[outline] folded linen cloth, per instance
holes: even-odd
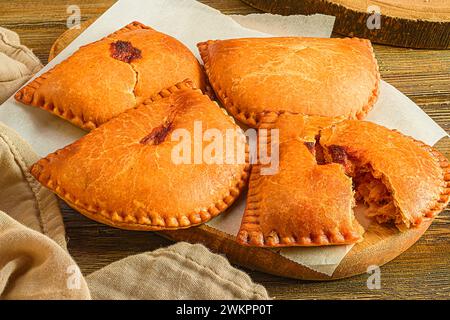
[[[55,196],[33,178],[28,169],[38,158],[31,148],[17,133],[0,122],[0,299],[199,299],[269,299],[265,288],[252,282],[247,274],[231,266],[225,258],[211,252],[205,246],[179,243],[167,248],[128,257],[103,268],[84,278],[75,262],[67,251],[63,221]],[[40,67],[29,49],[20,45],[17,35],[0,27],[0,101],[16,91]],[[16,81],[1,81],[16,77]]]
[[[27,47],[20,44],[19,36],[14,32],[4,28],[0,27],[0,105],[8,98],[23,84],[31,78],[34,74],[40,70],[43,66],[37,57]]]
[[[203,245],[180,242],[170,247],[132,256],[111,264],[98,271],[86,277],[93,299],[175,299],[191,300],[198,299],[219,299],[228,300],[232,299],[259,300],[268,298],[266,290],[260,285],[254,284],[248,275],[239,270],[232,267],[224,257],[212,253]],[[124,283],[124,279],[133,279],[131,283]]]
[[[0,299],[90,299],[90,294],[86,283],[74,261],[64,249],[48,237],[19,223],[0,210]]]
[[[90,293],[83,277],[79,276],[75,286],[68,285],[73,276],[81,275],[77,266],[66,250],[65,231],[62,219],[55,196],[36,181],[27,170],[38,158],[29,145],[24,141],[11,129],[0,123],[0,299],[90,299]]]
[[[29,172],[28,168],[39,159],[28,144],[13,130],[0,123],[0,210],[6,212],[15,220],[30,228],[51,238],[62,247],[66,248],[65,233],[62,219],[55,196],[48,190],[38,183]]]

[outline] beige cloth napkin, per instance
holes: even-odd
[[[129,257],[108,266],[88,276],[87,280],[93,299],[181,299],[185,300],[202,299],[250,299],[254,300],[269,299],[264,287],[254,284],[248,275],[239,270],[232,267],[224,257],[212,253],[203,245],[180,242],[170,247]],[[128,279],[132,279],[131,283],[123,283]]]
[[[43,67],[38,58],[33,54],[31,50],[21,44],[17,34],[7,29],[0,27],[0,105],[8,98],[23,84],[27,81],[38,71]]]
[[[90,299],[90,294],[85,281],[80,275],[80,271],[68,253],[55,242],[37,231],[27,228],[0,211],[0,299]],[[77,278],[74,286],[70,286],[71,277],[73,273]]]
[[[66,251],[65,232],[62,219],[55,196],[38,184],[28,171],[29,166],[37,159],[37,155],[32,151],[30,146],[25,142],[12,130],[0,123],[0,298],[5,299],[87,299],[91,297],[85,281],[82,277],[78,277],[78,285],[74,288],[68,285],[72,273],[81,274],[76,264]]]
[[[269,299],[265,288],[252,282],[247,274],[231,266],[225,258],[211,252],[205,246],[179,243],[170,247],[129,257],[114,263],[84,278],[75,262],[67,251],[64,225],[55,196],[35,180],[29,172],[29,167],[39,159],[29,145],[15,132],[0,122],[0,299],[92,299],[176,299]],[[0,27],[0,101],[6,99],[36,72],[41,66],[30,50],[21,45],[17,35]]]

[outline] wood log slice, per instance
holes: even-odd
[[[335,16],[334,32],[346,36],[366,38],[376,43],[387,44],[397,46],[415,48],[446,49],[450,47],[450,0],[445,0],[241,0],[244,2],[263,11],[281,15],[302,14],[307,15],[319,13]],[[373,8],[379,8],[380,28],[369,29],[367,21],[371,27],[375,18]]]

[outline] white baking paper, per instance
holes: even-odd
[[[272,30],[275,35],[296,35],[330,37],[333,19],[322,15],[286,17],[263,14],[252,15],[244,17],[234,17],[236,21],[214,9],[192,0],[120,0],[103,15],[38,74],[45,72],[68,57],[81,46],[97,40],[135,20],[151,26],[180,40],[199,58],[196,43],[210,39],[220,39],[246,37],[267,37]],[[19,104],[12,97],[0,107],[0,120],[14,129],[28,141],[39,155],[44,156],[80,138],[85,132],[43,110]],[[368,120],[393,128],[432,145],[447,134],[440,127],[409,99],[392,86],[382,81],[381,86],[380,98],[368,116]],[[334,246],[332,247],[302,248],[281,249],[279,253],[295,262],[330,276],[353,246]],[[237,234],[245,206],[245,197],[242,198],[227,212],[209,222],[209,226],[232,235]],[[258,31],[243,27],[238,22],[248,27],[262,29]],[[367,225],[367,221],[362,223]]]
[[[250,14],[246,15],[229,15],[242,26],[251,29],[266,33],[275,36],[301,36],[325,38],[329,38],[333,29],[335,17],[321,14],[316,14],[308,16],[300,15],[294,15],[286,16],[271,14]]]

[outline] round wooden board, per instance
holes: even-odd
[[[314,271],[304,266],[298,264],[280,255],[274,250],[264,248],[244,247],[235,242],[233,237],[217,230],[204,225],[197,227],[182,230],[157,232],[162,236],[175,241],[184,241],[203,244],[215,252],[225,254],[231,262],[252,269],[280,276],[305,280],[330,280],[346,278],[367,272],[367,268],[372,265],[381,266],[399,255],[413,245],[423,234],[431,224],[430,220],[424,222],[417,228],[401,233],[395,228],[383,227],[373,222],[364,235],[364,241],[355,245],[342,261],[331,277]],[[70,29],[60,36],[52,47],[49,56],[50,61],[94,21],[87,21],[78,29]]]
[[[371,1],[361,0],[254,0],[241,0],[256,8],[267,12],[284,15],[297,14],[303,14],[307,15],[319,13],[335,16],[334,32],[347,36],[354,36],[369,39],[376,43],[387,44],[396,46],[416,48],[445,49],[450,47],[450,1],[446,0],[377,0]],[[367,28],[367,22],[372,13],[368,13],[369,6],[377,6],[380,14],[380,29],[371,29]]]

